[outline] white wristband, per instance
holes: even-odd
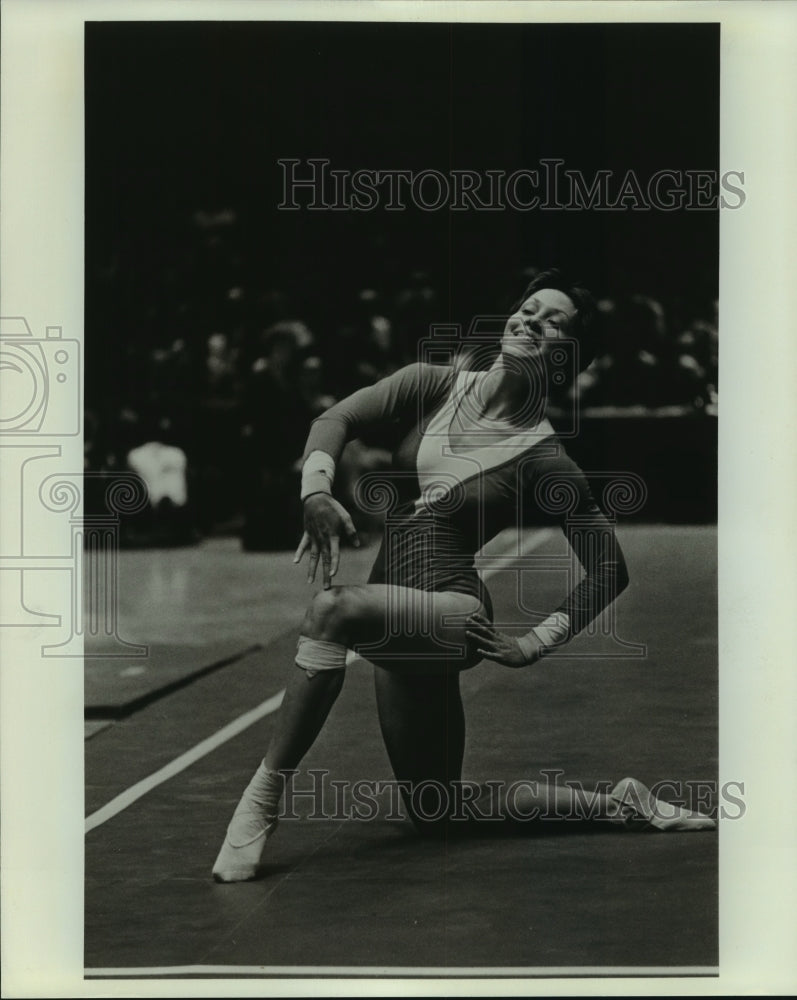
[[[529,633],[519,638],[518,643],[526,659],[531,661],[539,648],[548,648],[563,643],[569,635],[570,625],[569,615],[559,612],[552,615],[538,625],[533,627]]]
[[[302,477],[300,497],[302,501],[311,494],[322,492],[330,495],[334,479],[335,469],[335,462],[329,454],[319,450],[315,450],[309,455],[302,468]]]
[[[538,650],[540,646],[540,642],[536,638],[533,631],[523,636],[519,637],[517,641],[526,662],[530,663],[534,661]]]

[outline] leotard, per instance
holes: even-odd
[[[392,448],[393,469],[377,476],[368,473],[356,491],[361,505],[379,505],[385,514],[385,533],[368,580],[429,591],[453,591],[477,596],[492,619],[492,604],[488,590],[475,568],[475,556],[488,541],[504,528],[559,523],[585,572],[556,611],[566,614],[567,640],[585,628],[627,585],[626,566],[611,523],[595,502],[584,474],[570,458],[548,421],[516,433],[486,434],[484,445],[460,447],[456,441],[467,409],[477,395],[481,373],[416,362],[335,404],[312,423],[304,457],[319,449],[338,461],[346,441],[364,434]]]

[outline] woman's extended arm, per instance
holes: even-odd
[[[373,385],[360,389],[331,407],[312,422],[304,452],[305,463],[314,452],[319,451],[331,457],[332,461],[337,463],[346,443],[357,437],[366,429],[380,425],[384,425],[397,418],[421,418],[422,402],[433,403],[438,395],[442,398],[450,378],[449,369],[416,362],[401,369]]]
[[[558,472],[544,476],[544,491],[536,490],[535,506],[546,507],[546,495],[550,500],[549,514],[564,498],[573,498],[558,519],[574,554],[585,571],[584,577],[571,590],[563,603],[546,619],[523,636],[516,638],[499,633],[483,618],[475,617],[473,637],[484,657],[514,667],[527,665],[539,659],[545,649],[563,645],[594,621],[628,585],[629,579],[624,556],[615,535],[614,526],[596,504],[583,473],[568,459]]]
[[[339,565],[339,538],[345,533],[355,545],[359,543],[354,525],[347,511],[331,495],[336,465],[346,443],[370,428],[387,424],[397,419],[418,420],[422,417],[424,406],[432,406],[445,395],[450,378],[449,369],[416,362],[403,368],[372,386],[361,389],[334,405],[313,421],[304,451],[301,497],[304,503],[305,531],[294,558],[298,563],[306,550],[310,551],[308,579],[314,581],[319,558],[322,562],[324,587],[328,589]]]
[[[571,592],[556,613],[567,628],[567,633],[561,637],[564,642],[580,632],[601,614],[628,585],[629,579],[625,560],[612,524],[592,501],[592,509],[585,518],[565,523],[564,529],[572,549],[585,571],[585,576]]]

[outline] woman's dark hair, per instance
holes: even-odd
[[[577,282],[571,281],[557,267],[539,271],[528,284],[519,300],[512,307],[513,312],[517,310],[527,298],[540,289],[547,288],[559,291],[567,295],[573,303],[577,311],[570,328],[573,338],[579,342],[579,370],[584,370],[599,353],[598,339],[594,321],[597,311],[596,303],[591,293]]]

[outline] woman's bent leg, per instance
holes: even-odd
[[[314,676],[296,666],[289,677],[286,692],[277,721],[277,727],[265,757],[242,795],[228,828],[224,843],[214,865],[213,876],[219,882],[245,881],[256,876],[265,842],[277,829],[279,805],[285,786],[286,774],[297,766],[319,733],[342,687],[344,675],[344,669],[318,671]]]
[[[343,685],[345,671],[341,669],[318,671],[313,677],[300,667],[295,667],[289,676],[285,696],[278,715],[276,729],[264,759],[265,767],[275,771],[290,771],[297,767],[317,737]]]
[[[397,672],[436,671],[442,680],[448,675],[476,662],[469,650],[465,632],[467,616],[482,609],[479,600],[468,595],[449,593],[436,594],[378,584],[356,587],[339,587],[317,593],[310,606],[302,627],[302,654],[289,680],[286,695],[267,754],[236,809],[212,874],[220,881],[241,881],[255,876],[264,844],[276,827],[278,804],[284,785],[284,772],[294,770],[316,739],[342,687],[346,647],[357,648],[377,664],[386,663]],[[461,760],[460,739],[455,728],[464,726],[458,692],[452,704],[453,759]]]
[[[320,657],[330,647],[338,646],[342,658],[346,648],[355,648],[375,664],[386,665],[397,676],[434,673],[443,699],[456,692],[441,722],[453,743],[461,767],[461,749],[455,747],[465,737],[456,733],[465,726],[456,678],[459,670],[474,663],[465,635],[465,618],[482,607],[477,599],[465,594],[424,592],[378,584],[355,587],[339,587],[318,593],[309,607],[301,631],[306,640],[301,659],[304,668],[292,672],[275,733],[265,759],[268,767],[275,770],[291,770],[297,767],[319,733],[341,689],[345,670],[326,669],[312,658],[317,643]],[[411,699],[412,685],[403,688]]]
[[[393,771],[401,786],[406,809],[417,830],[426,835],[437,835],[448,825],[448,815],[440,816],[440,795],[444,796],[449,808],[458,793],[456,785],[460,783],[465,741],[465,720],[459,686],[459,673],[429,677],[376,667],[375,672],[375,687],[381,729]]]

